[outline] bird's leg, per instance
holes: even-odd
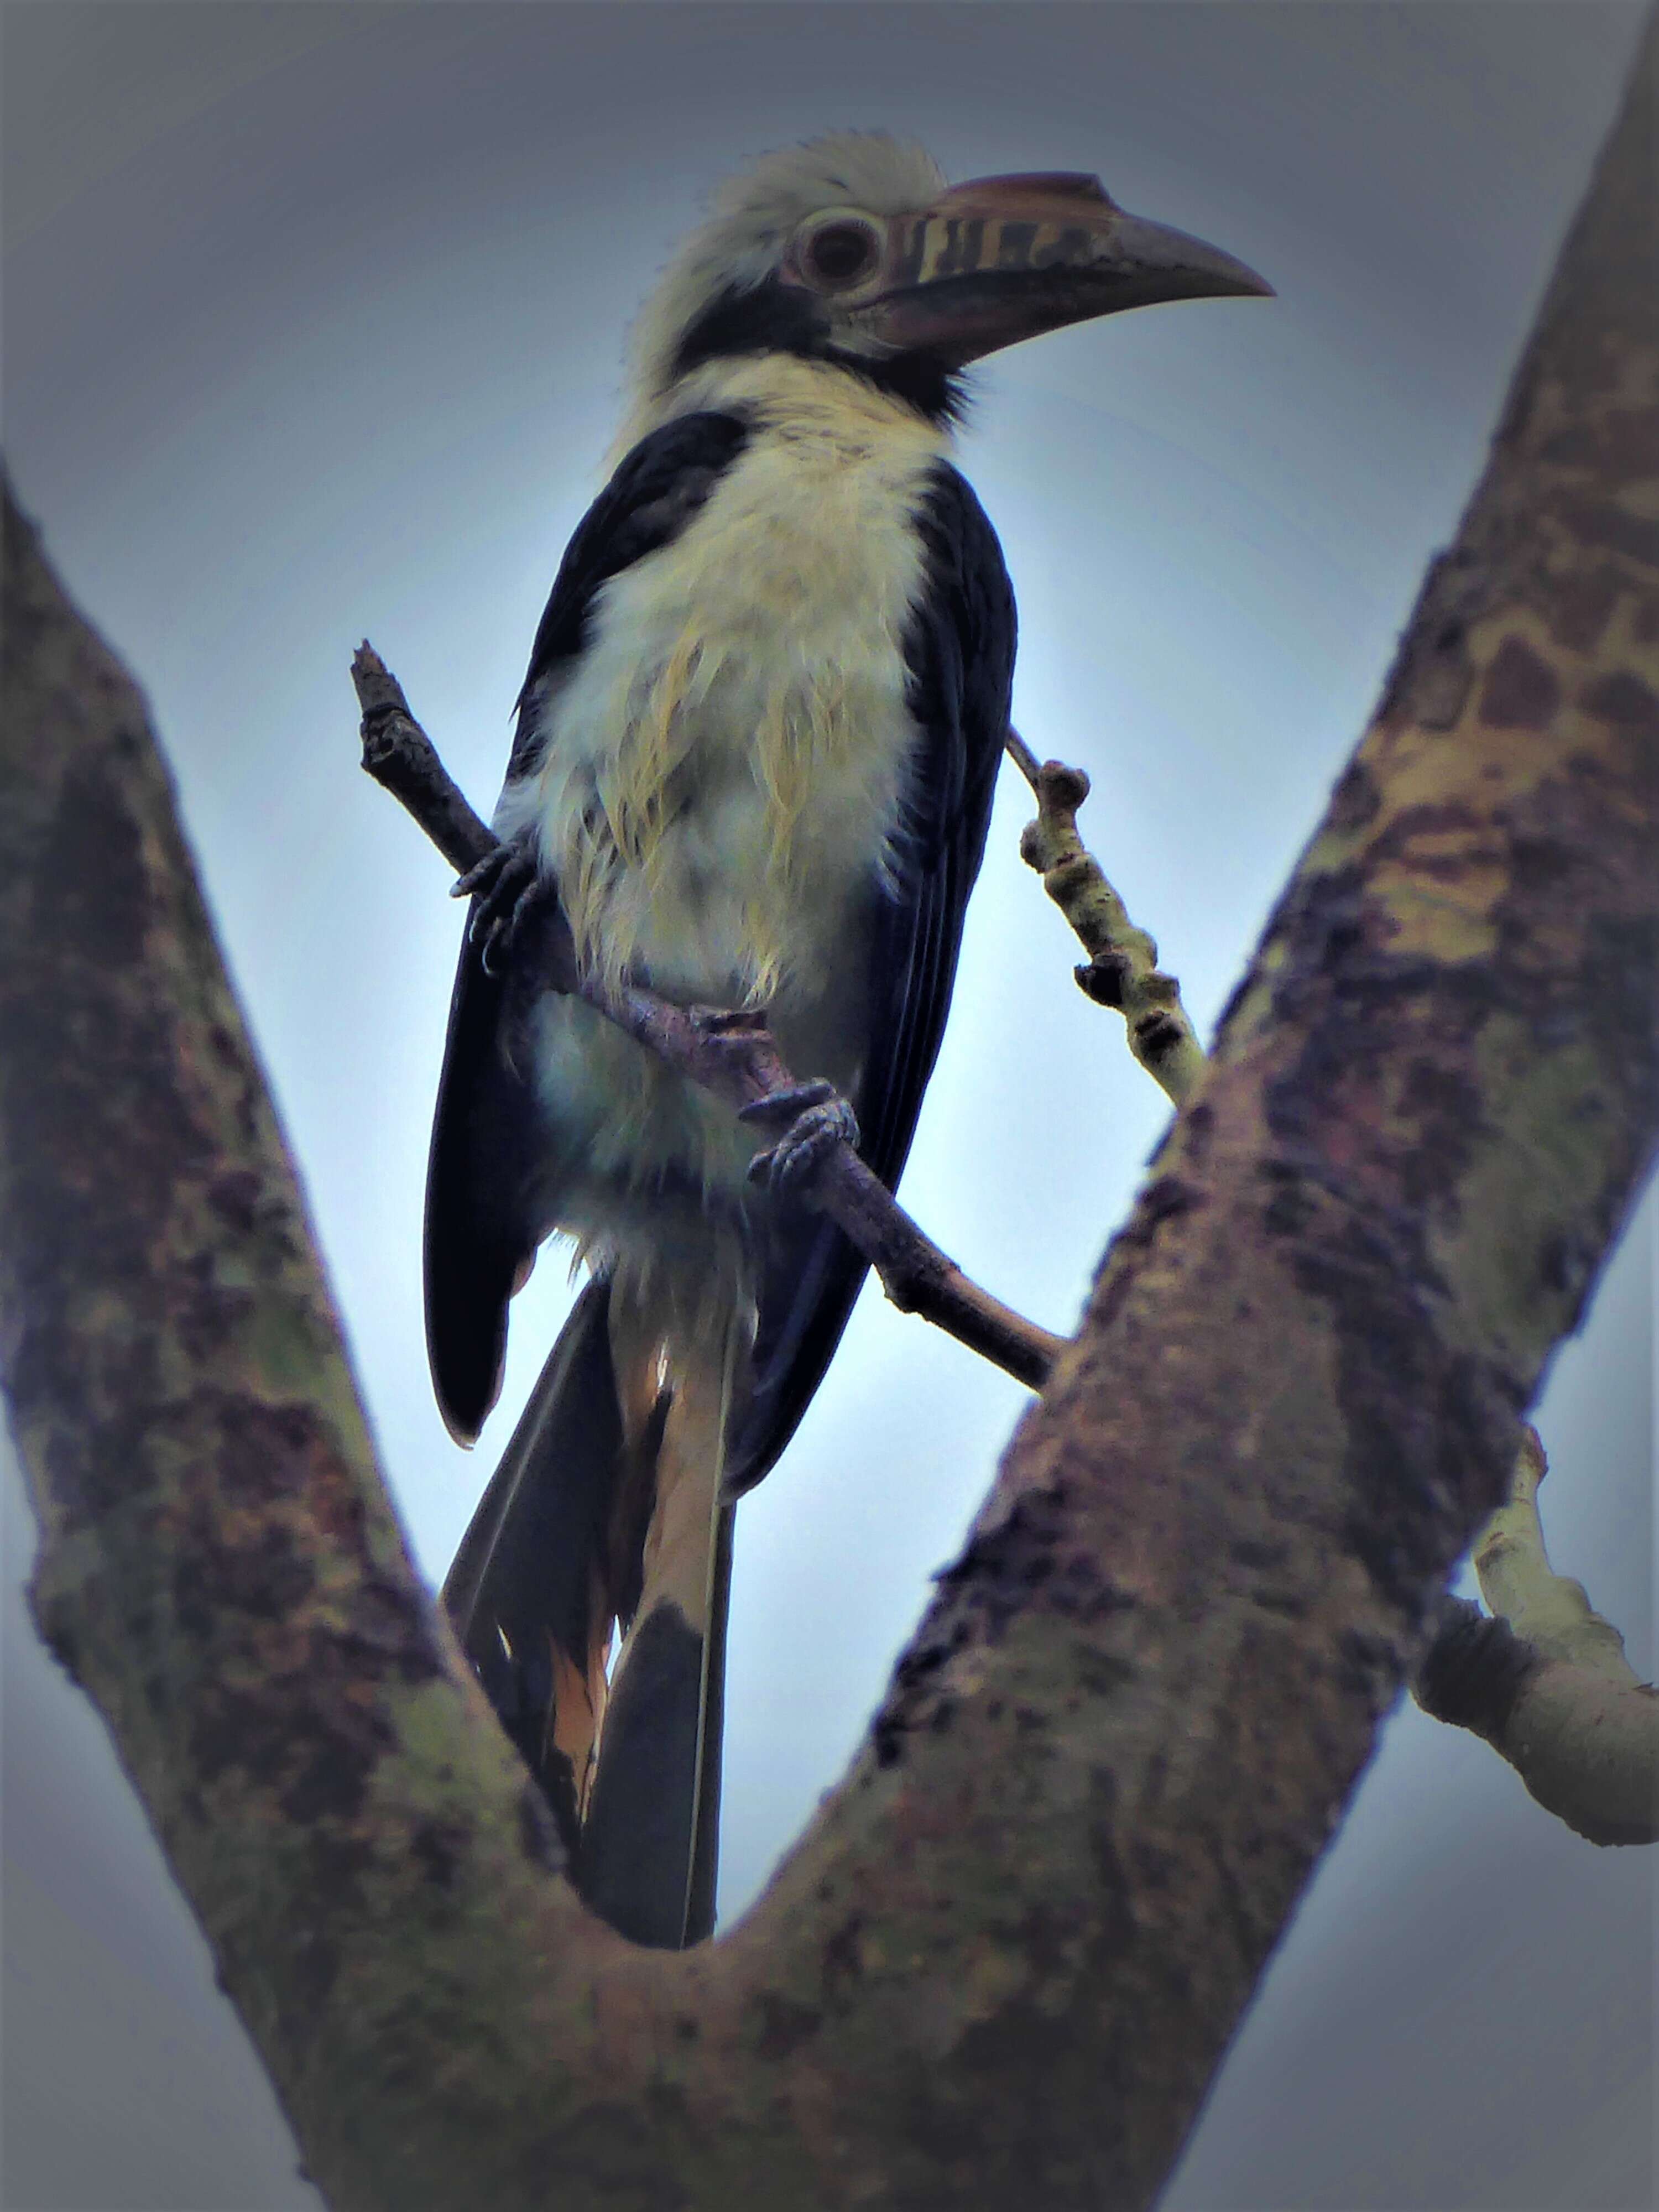
[[[836,1149],[842,1145],[856,1149],[860,1135],[852,1108],[825,1079],[792,1084],[740,1109],[740,1120],[781,1129],[775,1143],[757,1155],[748,1169],[749,1177],[775,1191],[810,1204],[819,1172]]]
[[[552,887],[542,878],[532,836],[522,834],[498,844],[457,880],[450,896],[476,899],[470,927],[471,938],[479,944],[485,972],[495,975],[524,923],[537,904],[553,895]]]

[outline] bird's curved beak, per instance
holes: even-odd
[[[989,177],[952,186],[927,210],[893,219],[880,291],[854,313],[872,336],[897,350],[922,349],[953,368],[1045,331],[1130,307],[1182,298],[1272,295],[1273,287],[1235,258],[1184,233],[1133,216],[1116,206],[1094,175],[1036,173]]]

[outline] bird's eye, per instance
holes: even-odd
[[[802,272],[812,283],[827,291],[842,291],[866,278],[878,264],[882,248],[881,234],[873,224],[840,217],[816,230],[804,241],[799,256]]]

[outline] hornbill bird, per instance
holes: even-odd
[[[921,149],[881,134],[843,133],[769,155],[729,186],[668,266],[635,329],[629,408],[609,480],[570,540],[535,639],[495,825],[501,847],[464,885],[474,901],[454,989],[428,1170],[425,1259],[428,1339],[437,1397],[452,1434],[471,1443],[500,1391],[509,1301],[550,1232],[572,1239],[590,1274],[462,1544],[444,1592],[464,1648],[554,1808],[588,1902],[635,1941],[677,1948],[713,1927],[725,1634],[733,1501],[771,1469],[824,1375],[866,1264],[789,1185],[843,1131],[890,1188],[899,1178],[939,1048],[1009,715],[1016,612],[996,535],[950,457],[968,363],[1032,335],[1148,302],[1271,289],[1228,254],[1119,209],[1089,174],[1008,174],[951,186]],[[796,1124],[751,1172],[767,1136],[676,1075],[581,1000],[550,990],[538,925],[557,902],[587,972],[712,1008],[766,1007],[786,1063],[803,1076]]]

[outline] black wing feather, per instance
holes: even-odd
[[[470,937],[464,941],[455,980],[428,1169],[424,1236],[425,1312],[429,1363],[440,1409],[453,1437],[471,1443],[498,1395],[506,1344],[507,1304],[521,1269],[536,1247],[526,1215],[537,1165],[539,1120],[533,1094],[503,1047],[507,980],[486,971]]]
[[[428,1351],[438,1401],[453,1434],[470,1443],[499,1395],[510,1293],[548,1226],[538,1212],[535,1188],[548,1138],[532,1090],[511,1048],[515,1031],[533,996],[529,959],[509,963],[506,977],[487,973],[468,928],[458,966],[428,1164],[425,1240]],[[749,424],[733,414],[703,412],[685,416],[649,434],[629,453],[579,526],[568,545],[538,627],[519,706],[508,782],[532,773],[538,763],[540,705],[548,686],[585,644],[596,594],[608,580],[674,539],[696,514],[749,438]]]
[[[576,530],[567,549],[533,641],[529,668],[516,705],[520,717],[508,769],[510,781],[534,767],[534,717],[523,713],[550,676],[578,654],[586,641],[594,599],[602,584],[675,539],[701,509],[718,480],[740,453],[750,434],[749,423],[738,415],[704,411],[680,417],[647,436],[627,454]]]
[[[908,702],[923,741],[890,857],[890,882],[879,887],[871,966],[869,1046],[854,1104],[865,1158],[889,1188],[896,1186],[908,1151],[949,1011],[967,899],[981,864],[1009,717],[1017,630],[1013,598],[996,535],[969,486],[944,464],[934,471],[914,521],[926,548],[926,585],[907,633]],[[866,1264],[834,1224],[800,1218],[779,1227],[762,1282],[752,1389],[732,1458],[730,1486],[738,1492],[757,1483],[776,1461],[823,1377],[860,1287]]]

